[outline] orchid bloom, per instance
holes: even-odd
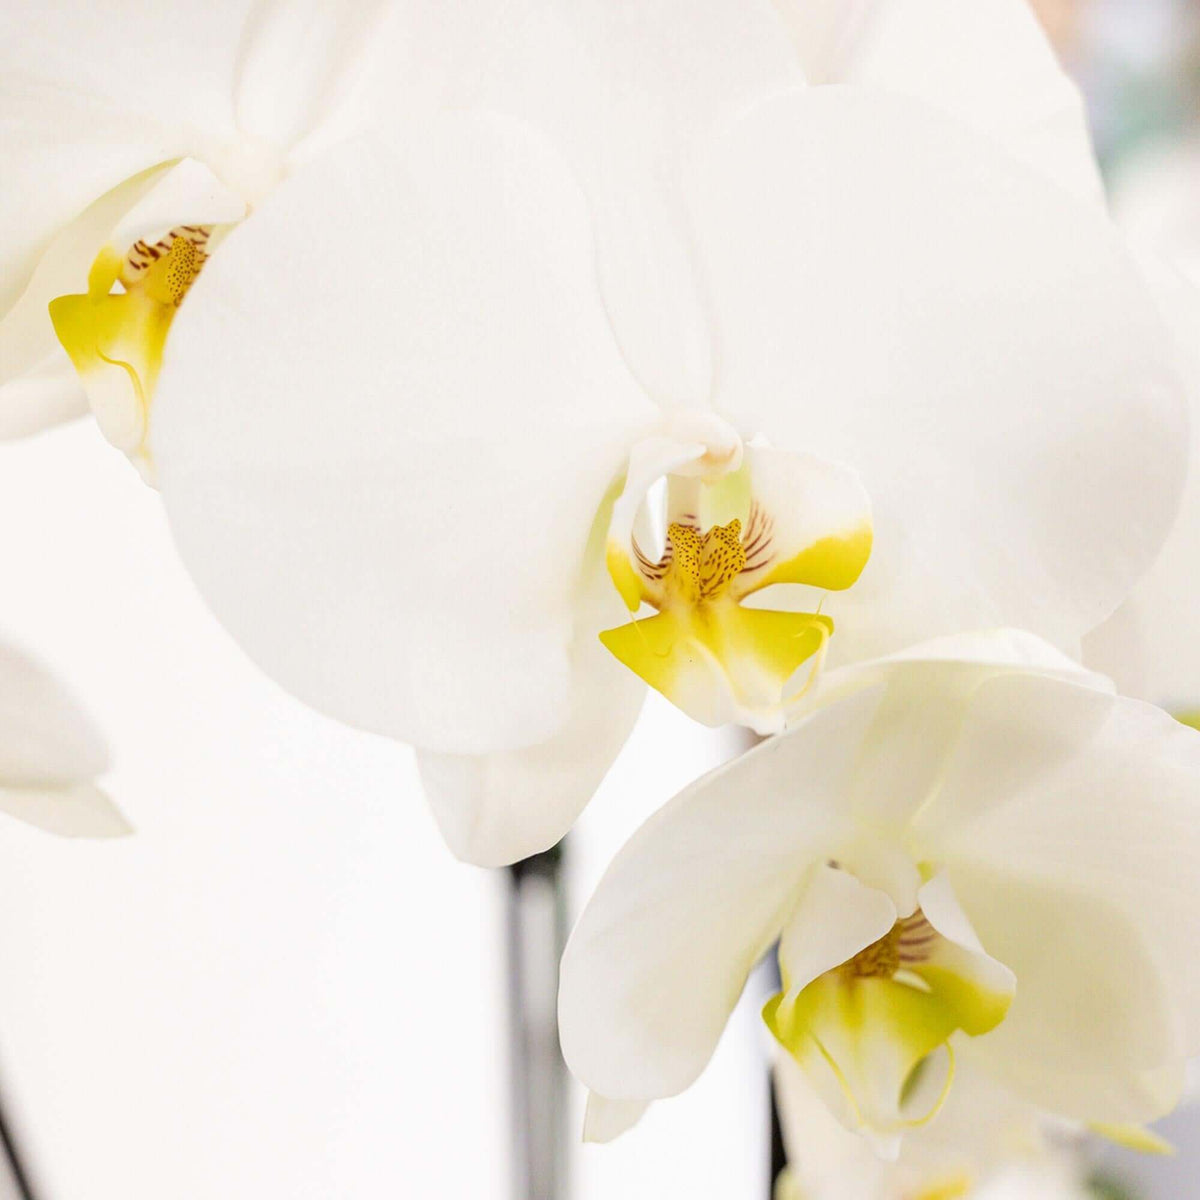
[[[131,826],[95,781],[108,767],[108,750],[93,723],[54,676],[28,657],[7,646],[0,646],[0,811],[30,825],[61,836],[83,838],[113,838],[131,833]]]
[[[755,962],[776,942],[784,987],[763,1010],[767,1026],[838,1120],[893,1155],[905,1133],[930,1122],[953,1091],[957,1059],[1044,1110],[1137,1142],[1135,1126],[1166,1113],[1179,1098],[1184,1060],[1199,1044],[1195,940],[1200,934],[1200,735],[1140,701],[1121,698],[1061,654],[1026,633],[943,638],[893,657],[828,673],[796,726],[687,788],[646,823],[614,860],[572,934],[563,959],[559,1011],[563,1051],[574,1073],[592,1090],[592,1136],[611,1136],[635,1120],[646,1103],[684,1091],[702,1070]]]
[[[420,66],[424,56],[448,62],[437,6],[374,0],[344,6],[322,0],[216,0],[191,29],[169,6],[148,11],[125,0],[98,9],[79,0],[56,0],[33,11],[11,8],[0,16],[0,162],[6,183],[0,211],[0,434],[15,436],[85,411],[89,404],[103,432],[153,482],[154,466],[149,443],[154,398],[168,335],[195,281],[224,238],[262,205],[278,184],[348,139],[370,139],[402,109],[415,112],[451,90],[450,69],[434,74]],[[294,231],[296,254],[309,253],[303,229]],[[463,53],[453,67],[470,75],[471,64]]]
[[[1042,1194],[1049,1200],[1084,1200],[1085,1161],[1082,1136],[1064,1123],[1048,1121],[1035,1109],[966,1064],[956,1074],[954,1087],[936,1121],[906,1137],[895,1162],[879,1156],[863,1138],[847,1130],[832,1116],[795,1061],[782,1050],[777,1056],[774,1074],[781,1128],[789,1165],[777,1188],[777,1200],[999,1200],[1003,1195],[1026,1198]]]
[[[378,79],[380,28],[410,31],[408,7],[380,25],[338,21],[324,5],[275,4],[250,26],[250,47],[202,75],[220,136],[120,154],[90,131],[69,199],[36,207],[50,180],[31,150],[60,117],[14,85],[31,115],[1,152],[39,234],[20,250],[31,289],[0,325],[54,301],[51,315],[111,434],[157,480],[179,549],[212,609],[254,659],[291,692],[340,720],[414,743],[437,818],[454,851],[478,863],[508,862],[553,844],[570,825],[625,740],[647,682],[698,719],[777,731],[824,664],[888,652],[924,637],[990,623],[1023,624],[1067,647],[1112,610],[1155,552],[1180,488],[1181,391],[1158,314],[1094,194],[1094,174],[1074,95],[1020,0],[981,0],[977,23],[943,0],[833,6],[738,0],[591,0],[571,5],[500,6],[488,21],[433,21],[462,82],[412,113]],[[0,45],[39,76],[44,94],[86,95],[75,59],[44,58],[24,19]],[[145,29],[173,73],[244,36],[222,5],[220,34],[173,60],[171,30]],[[987,69],[934,69],[958,50]],[[80,282],[59,286],[58,249]],[[314,12],[339,36],[308,36]],[[164,88],[163,120],[187,87]],[[80,135],[76,110],[55,143]]]

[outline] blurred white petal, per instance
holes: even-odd
[[[874,552],[858,585],[830,597],[824,609],[838,624],[830,661],[870,657],[926,637],[993,624],[1018,624],[1067,647],[1112,610],[1151,561],[1174,516],[1184,476],[1185,393],[1163,325],[1139,273],[1105,215],[1011,164],[956,125],[906,100],[830,87],[783,95],[759,105],[722,140],[698,178],[699,231],[723,354],[715,408],[741,431],[762,431],[776,444],[854,466],[870,495],[875,524]]]

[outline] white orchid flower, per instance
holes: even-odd
[[[163,149],[126,161],[88,136],[103,177],[51,212],[57,228],[91,202],[121,210],[72,262],[93,287],[34,288],[40,305],[57,293],[55,320],[95,396],[115,386],[124,406],[98,401],[110,433],[156,476],[179,548],[212,608],[253,657],[290,691],[341,720],[415,743],[440,825],[458,854],[484,864],[512,860],[554,843],[585,803],[628,733],[646,680],[699,719],[775,730],[823,661],[884,653],[928,635],[990,623],[1019,623],[1067,646],[1114,608],[1150,558],[1171,517],[1181,479],[1182,404],[1160,321],[1086,179],[1047,176],[1046,139],[1090,165],[1073,95],[1021,5],[990,2],[978,29],[941,5],[891,2],[865,23],[871,53],[818,61],[829,35],[764,2],[510,5],[493,22],[434,22],[465,86],[456,111],[378,121],[380,90],[378,40],[352,19],[331,60],[293,4],[270,9],[250,39],[263,70],[203,74],[247,178],[216,153],[181,142],[176,166],[146,181]],[[983,62],[997,43],[1023,80],[1015,119],[985,77],[1012,98],[1009,72],[927,76],[933,52],[919,33],[944,8],[948,35]],[[45,63],[20,20],[3,46],[55,85],[79,67],[67,54]],[[286,131],[240,139],[245,94]],[[131,394],[133,351],[104,351],[112,320],[145,349]],[[22,168],[36,134],[18,118],[11,156]],[[273,94],[282,70],[303,119]],[[243,21],[230,21],[215,43],[238,45]],[[333,134],[319,103],[334,77]],[[854,86],[807,86],[843,76]]]
[[[59,836],[86,838],[113,838],[131,833],[131,826],[95,780],[108,769],[108,752],[103,739],[93,723],[59,681],[33,660],[9,647],[0,645],[0,812]]]
[[[961,1065],[944,1107],[927,1127],[907,1135],[895,1161],[880,1157],[865,1139],[843,1127],[830,1112],[795,1060],[781,1050],[775,1064],[775,1085],[781,1128],[789,1165],[778,1189],[777,1200],[998,1200],[1003,1196],[1026,1197],[1040,1195],[1057,1200],[1084,1199],[1088,1164],[1082,1133],[1061,1121],[1048,1121],[1039,1111],[967,1064]]]
[[[347,139],[370,138],[381,127],[453,93],[452,71],[471,76],[470,39],[449,6],[369,0],[346,6],[323,0],[216,0],[193,22],[168,5],[151,10],[124,0],[98,9],[79,0],[54,0],[34,11],[11,6],[0,17],[0,160],[5,180],[0,220],[0,435],[20,435],[91,407],[106,435],[151,479],[154,469],[147,444],[154,394],[168,330],[197,276],[224,236],[265,201],[280,182]],[[484,30],[494,16],[486,0],[474,13]],[[304,254],[303,231],[296,230],[296,254]],[[422,65],[429,57],[442,64],[436,72]]]
[[[931,1120],[952,1090],[957,1058],[1046,1111],[1137,1140],[1127,1128],[1166,1113],[1179,1098],[1184,1058],[1198,1047],[1197,968],[1191,950],[1200,929],[1194,898],[1200,882],[1200,735],[1142,702],[1122,698],[1029,634],[946,638],[895,657],[828,674],[812,703],[821,706],[789,731],[693,784],[645,824],[614,860],[572,934],[562,965],[559,1014],[563,1049],[573,1071],[595,1094],[592,1117],[601,1136],[619,1132],[647,1103],[687,1089],[703,1068],[755,962],[777,941],[784,989],[763,1010],[767,1025],[841,1122],[893,1153],[904,1133]]]

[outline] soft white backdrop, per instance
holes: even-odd
[[[509,1168],[501,879],[454,862],[437,839],[407,748],[335,726],[287,697],[246,660],[203,607],[174,555],[156,497],[86,422],[0,450],[0,631],[64,674],[107,732],[116,764],[105,782],[137,827],[136,837],[113,844],[69,843],[3,820],[0,824],[0,1092],[15,1120],[41,1200],[370,1200],[392,1196],[504,1200]],[[581,1200],[766,1196],[766,1096],[760,1026],[748,1001],[700,1088],[650,1113],[644,1126],[615,1148],[578,1148],[573,1166]],[[583,893],[613,849],[651,809],[731,746],[655,702],[576,838],[574,890]]]

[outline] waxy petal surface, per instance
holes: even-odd
[[[552,148],[521,123],[452,117],[396,148],[365,141],[346,146],[295,175],[228,236],[192,289],[166,348],[149,443],[179,548],[215,612],[262,667],[302,699],[343,720],[445,753],[481,754],[533,744],[557,733],[568,717],[574,614],[591,530],[636,437],[656,415],[618,355],[593,281],[590,226],[584,200]]]
[[[874,656],[926,637],[992,624],[1018,624],[1068,647],[1112,609],[1151,560],[1174,515],[1184,476],[1185,395],[1164,330],[1139,274],[1107,218],[918,101],[836,86],[783,94],[762,103],[733,126],[697,176],[694,206],[723,362],[713,405],[737,428],[761,431],[778,447],[803,450],[854,467],[871,498],[875,535],[871,559],[855,587],[829,597],[826,608],[837,624],[833,661]]]

